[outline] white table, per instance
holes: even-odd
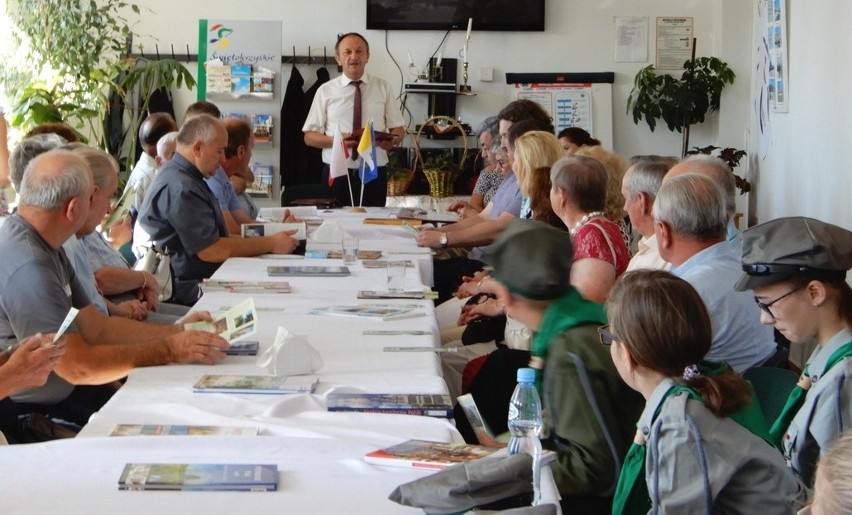
[[[349,208],[318,210],[316,214],[326,220],[337,223],[345,232],[359,239],[359,250],[374,250],[382,252],[382,259],[417,260],[423,284],[432,287],[434,284],[433,280],[432,249],[418,247],[414,237],[400,226],[364,224],[364,218],[376,218],[393,219],[398,211],[397,208],[367,207],[365,213],[352,212]],[[315,250],[327,251],[342,249],[339,241],[328,242],[318,241],[314,238],[315,227],[309,227],[306,247],[308,251]],[[291,208],[261,208],[259,217],[270,220],[280,220],[284,209]]]
[[[254,357],[230,357],[216,366],[178,365],[134,369],[126,383],[74,440],[0,448],[0,468],[4,476],[0,509],[5,515],[55,512],[89,514],[198,513],[203,514],[330,513],[417,513],[386,499],[395,486],[428,475],[428,471],[381,467],[363,462],[364,453],[413,438],[461,442],[451,420],[416,416],[326,412],[324,398],[331,391],[348,390],[409,393],[447,393],[435,353],[386,353],[381,350],[384,345],[437,346],[438,334],[431,301],[419,301],[424,316],[389,322],[307,315],[311,308],[332,303],[347,304],[369,302],[354,299],[358,289],[374,289],[384,281],[385,270],[355,267],[348,278],[280,278],[291,283],[292,294],[253,294],[258,310],[258,338],[262,349],[270,344],[279,325],[306,336],[324,358],[318,390],[312,395],[249,395],[192,393],[191,386],[203,373],[261,374]],[[279,491],[263,493],[231,492],[127,492],[117,490],[118,477],[127,462],[200,463],[276,463],[280,472]],[[116,424],[184,424],[259,427],[260,436],[160,437],[106,437]],[[272,259],[231,259],[215,274],[216,279],[266,280],[266,265],[295,263],[291,258]],[[216,311],[236,304],[243,295],[218,292],[205,294],[196,308]],[[392,337],[362,335],[364,329],[379,327],[383,329],[429,329],[434,335]],[[543,472],[544,499],[558,499],[548,467]],[[406,280],[415,285],[420,276],[417,270],[410,270]],[[340,264],[335,260],[319,260],[311,264]]]

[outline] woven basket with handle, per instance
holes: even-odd
[[[439,115],[427,119],[420,127],[413,138],[415,153],[415,171],[420,165],[430,185],[430,196],[439,198],[453,195],[453,188],[455,181],[465,164],[468,154],[467,136],[464,129],[458,121],[448,116]],[[428,169],[423,166],[425,162],[420,149],[420,139],[426,130],[439,135],[455,128],[462,137],[463,147],[462,159],[455,170],[446,170]]]

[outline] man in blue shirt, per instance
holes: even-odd
[[[672,264],[671,272],[689,282],[700,294],[709,312],[713,328],[713,341],[706,360],[726,362],[739,373],[767,362],[776,352],[772,328],[761,324],[759,309],[748,292],[736,292],[734,286],[741,274],[740,256],[726,239],[727,220],[724,193],[714,181],[698,173],[686,173],[673,178],[666,176],[653,205],[654,227],[660,254],[667,261]]]

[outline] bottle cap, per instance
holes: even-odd
[[[517,383],[533,383],[535,380],[535,369],[531,368],[521,368],[517,370]]]

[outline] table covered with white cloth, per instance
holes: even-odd
[[[130,373],[126,383],[75,439],[0,448],[0,469],[3,475],[2,514],[27,514],[52,512],[89,514],[212,513],[377,513],[418,512],[389,501],[387,497],[397,485],[431,474],[425,470],[384,467],[366,463],[362,457],[368,452],[413,438],[440,441],[462,441],[451,419],[399,415],[327,412],[324,398],[332,391],[357,391],[381,393],[447,393],[438,356],[432,352],[383,352],[384,346],[438,346],[438,332],[431,300],[356,300],[356,292],[362,289],[382,289],[386,270],[353,266],[350,277],[336,278],[297,277],[267,278],[266,266],[304,262],[290,258],[264,259],[229,259],[215,275],[214,279],[251,281],[286,280],[293,291],[288,294],[252,294],[257,308],[258,332],[249,338],[260,341],[261,352],[271,344],[279,327],[304,336],[323,358],[317,390],[312,394],[278,395],[194,393],[191,385],[203,374],[266,374],[251,356],[231,356],[215,366],[179,365],[139,368]],[[126,463],[233,463],[276,464],[279,471],[279,486],[276,492],[135,492],[118,490],[118,480]],[[179,436],[107,437],[116,424],[246,426],[259,428],[259,436]],[[308,312],[323,305],[363,303],[417,303],[416,315],[400,320],[384,321],[315,315]],[[205,293],[194,309],[217,312],[235,305],[249,295],[212,291]],[[375,336],[362,334],[366,329],[431,331],[426,335]],[[544,499],[552,501],[558,498],[548,467],[543,472]],[[418,269],[409,270],[406,279],[409,288],[423,287]],[[311,264],[340,265],[340,260],[311,260]]]

